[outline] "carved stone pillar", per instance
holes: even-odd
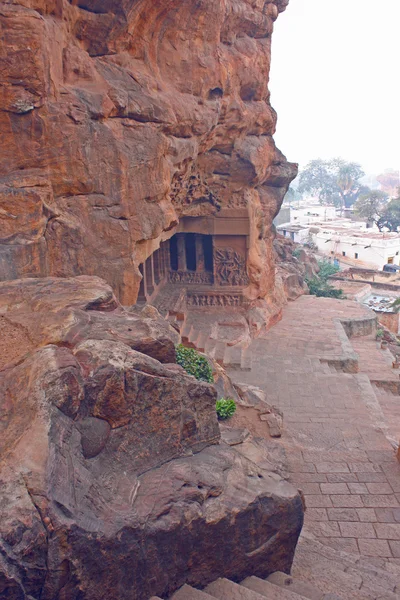
[[[152,256],[153,261],[153,265],[154,279],[156,285],[160,284],[161,278],[161,263],[160,265],[161,258],[160,254],[161,254],[160,250],[156,250]]]
[[[145,275],[146,295],[147,297],[151,296],[154,290],[154,284],[153,263],[152,256],[146,259],[145,264]]]
[[[169,242],[163,242],[162,247],[162,255],[163,273],[164,277],[170,270],[170,257],[169,246]]]
[[[140,286],[137,299],[137,302],[145,302],[146,300],[145,287],[144,273],[143,264],[139,265],[139,270],[142,276],[141,283],[140,281]]]
[[[195,238],[196,250],[196,271],[199,272],[204,272],[205,270],[204,248],[203,243],[203,236],[200,234],[196,234]]]
[[[186,256],[185,239],[184,234],[177,234],[177,243],[178,265],[178,271],[186,271],[187,269]]]

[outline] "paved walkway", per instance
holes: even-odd
[[[399,578],[399,588],[395,590],[400,594],[400,467],[390,440],[400,435],[400,397],[372,385],[369,376],[398,380],[398,372],[391,369],[385,351],[378,349],[372,335],[350,339],[359,356],[360,372],[353,374],[338,372],[331,364],[320,361],[343,351],[343,341],[338,337],[335,319],[353,317],[359,319],[372,314],[356,302],[304,296],[286,307],[282,321],[251,345],[253,368],[251,372],[232,372],[233,379],[258,386],[265,390],[269,402],[283,408],[285,423],[283,442],[287,447],[291,481],[304,492],[307,507],[304,531],[326,546],[367,560],[373,565]],[[351,598],[392,598],[390,595],[377,596],[361,595],[355,590]]]

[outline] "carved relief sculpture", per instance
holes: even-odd
[[[246,262],[245,257],[231,247],[227,247],[225,248],[216,248],[214,254],[214,262],[216,278],[216,283],[220,285],[233,286],[247,286],[249,283],[249,279],[246,270]]]

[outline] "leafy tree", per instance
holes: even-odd
[[[296,188],[291,185],[288,190],[285,196],[284,201],[284,202],[289,204],[290,205],[302,199],[302,194]]]
[[[293,202],[299,202],[299,200],[301,200],[303,196],[296,187],[292,184],[286,193],[285,197],[284,202],[288,204],[293,204]]]
[[[399,197],[392,200],[388,203],[385,210],[382,215],[377,222],[378,227],[381,232],[383,228],[387,228],[391,232],[397,232],[400,225],[400,188],[398,189]]]
[[[386,193],[379,190],[367,190],[369,191],[360,195],[354,206],[357,215],[369,222],[378,224],[385,211],[387,205],[388,197]]]
[[[351,207],[365,188],[359,180],[365,175],[359,164],[352,162],[347,162],[340,158],[328,160],[318,159],[311,161],[301,173],[299,180],[299,193],[309,193],[317,197],[321,204],[333,203],[337,208]]]

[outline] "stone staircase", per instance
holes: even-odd
[[[173,326],[179,330],[182,339],[182,343],[208,355],[227,370],[233,369],[243,371],[250,371],[252,363],[250,349],[250,335],[247,322],[244,316],[236,311],[226,311],[222,312],[216,311],[210,311],[206,313],[198,311],[188,311],[184,315],[173,312],[168,312],[167,319]]]
[[[171,600],[288,600],[342,600],[339,596],[330,593],[326,594],[313,585],[307,583],[287,575],[281,572],[275,572],[266,579],[262,579],[254,576],[248,577],[239,584],[224,578],[219,578],[201,590],[185,585],[178,590],[171,598]]]

